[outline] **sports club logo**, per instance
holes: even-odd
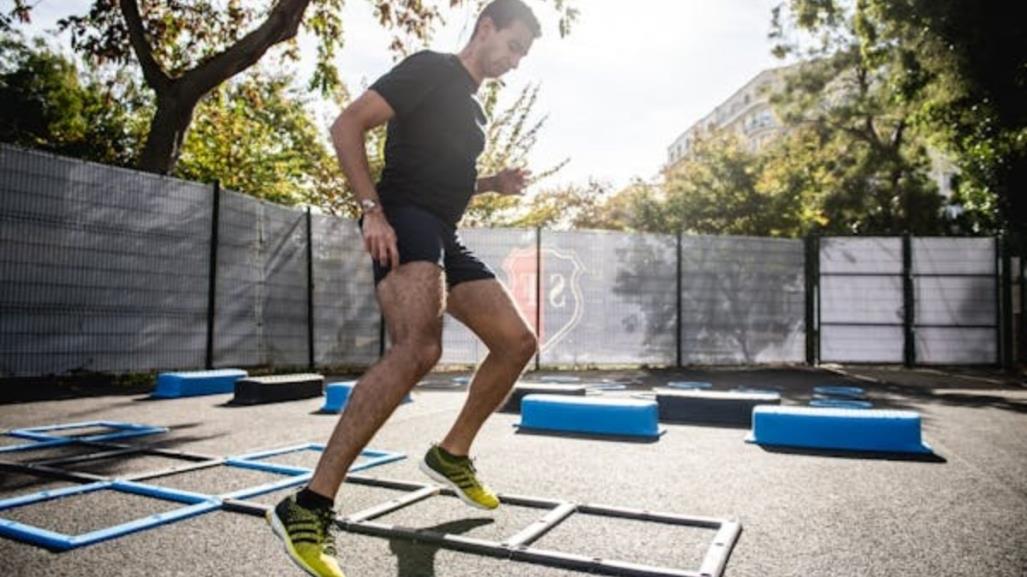
[[[530,323],[540,322],[537,328],[540,351],[544,352],[562,340],[579,322],[583,314],[584,303],[580,286],[580,276],[585,270],[575,253],[546,249],[542,251],[541,271],[542,279],[541,291],[542,303],[541,310],[537,301],[538,291],[537,283],[539,271],[536,248],[513,248],[504,260],[502,267],[507,277],[509,287],[516,302]],[[554,319],[559,319],[559,326],[554,326]],[[550,318],[547,322],[547,310]]]

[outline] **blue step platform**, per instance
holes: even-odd
[[[844,408],[853,409],[872,409],[873,403],[865,400],[845,398],[828,398],[817,396],[809,402],[809,406],[814,407]]]
[[[530,430],[655,439],[663,433],[658,422],[659,413],[657,401],[625,398],[582,397],[559,395],[531,394],[524,397],[521,402],[521,429]]]
[[[866,397],[865,391],[862,387],[848,386],[817,386],[813,388],[815,394],[838,398],[865,399]]]
[[[174,398],[234,392],[236,381],[249,375],[246,371],[239,369],[220,369],[208,371],[176,372],[161,373],[158,377],[156,388],[151,397],[155,398]]]
[[[712,384],[708,382],[688,381],[671,381],[667,383],[668,387],[676,389],[689,390],[704,390],[712,388]]]
[[[325,401],[319,412],[324,413],[340,413],[345,406],[351,393],[357,381],[346,381],[327,384],[325,387]]]
[[[873,452],[931,454],[933,449],[921,440],[921,419],[918,413],[910,411],[878,410],[863,410],[784,406],[756,406],[752,414],[752,429],[745,441],[765,445],[817,449],[828,449]]]
[[[329,384],[325,386],[325,401],[319,412],[323,413],[336,414],[341,412],[345,407],[354,386],[356,385],[357,381],[344,381]],[[409,394],[404,398],[403,403],[413,402],[412,398]]]
[[[538,381],[546,383],[571,384],[581,382],[581,377],[570,375],[545,375],[539,377]]]

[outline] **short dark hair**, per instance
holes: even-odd
[[[516,20],[523,22],[532,33],[534,38],[539,38],[541,34],[541,25],[531,9],[521,0],[492,0],[480,13],[476,22],[473,36],[477,34],[483,19],[488,16],[495,25],[497,30],[505,29]]]

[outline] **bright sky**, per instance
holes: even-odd
[[[666,148],[691,124],[698,120],[762,70],[782,64],[771,56],[768,35],[771,7],[780,0],[571,0],[582,12],[569,37],[560,38],[550,0],[527,0],[543,22],[543,34],[519,67],[506,76],[507,96],[515,96],[526,83],[542,84],[535,114],[550,116],[531,157],[533,169],[542,170],[569,156],[571,163],[542,187],[571,182],[583,183],[592,176],[618,187],[628,184],[633,177],[652,178],[666,160]],[[392,67],[392,55],[387,49],[391,37],[374,21],[370,1],[348,1],[344,10],[345,45],[338,58],[343,78],[354,93]],[[437,51],[457,52],[466,42],[474,22],[474,12],[467,8],[451,13],[429,46]],[[73,10],[84,13],[91,0],[39,0],[34,18],[38,28],[51,28],[55,19]],[[310,70],[311,62],[304,62],[303,70]]]

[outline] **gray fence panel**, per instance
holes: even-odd
[[[372,266],[369,256],[363,246],[362,236],[355,220],[312,214],[312,231],[314,266],[315,363],[319,366],[368,365],[377,360],[379,355],[380,314],[374,291]]]
[[[938,275],[973,275],[994,276],[996,271],[995,256],[995,238],[933,238],[919,237],[912,239],[912,270],[914,274],[923,275],[931,274]]]
[[[957,329],[960,325],[973,325],[977,328],[989,327],[995,331],[996,312],[995,279],[983,277],[917,277],[915,281],[916,320],[918,325],[947,325]]]
[[[574,365],[609,365],[632,364],[668,365],[676,363],[676,237],[668,235],[639,235],[600,231],[553,232],[542,232],[542,305],[541,364],[545,366]]]
[[[214,366],[219,367],[247,367],[268,364],[262,340],[261,326],[263,315],[263,265],[261,255],[261,220],[262,208],[260,202],[250,197],[228,190],[222,190],[220,203],[215,326],[214,335]]]
[[[510,290],[515,302],[531,326],[535,324],[536,232],[531,229],[461,229],[459,234],[465,245],[496,273],[498,279]],[[469,329],[448,314],[444,319],[442,364],[476,364],[483,361],[488,352],[487,347]]]
[[[803,362],[805,358],[805,317],[804,244],[802,240],[732,237],[685,236],[682,240],[682,363],[687,364],[738,364]]]
[[[63,374],[80,370],[112,372],[200,368],[204,365],[213,187],[0,145],[0,376]],[[686,364],[803,362],[805,345],[803,243],[797,240],[726,237],[683,237],[679,280],[675,237],[591,231],[542,232],[541,279],[536,230],[474,229],[459,232],[470,249],[494,269],[531,325],[541,316],[541,365],[673,365],[679,353]],[[306,214],[225,190],[220,203],[214,354],[215,366],[305,366],[309,360]],[[819,259],[820,278],[816,324],[820,330],[820,359],[826,362],[902,362],[904,349],[903,246],[901,238],[822,238]],[[912,238],[913,312],[916,363],[995,363],[999,356],[995,239]],[[354,221],[314,214],[313,237],[315,363],[320,366],[368,365],[378,358],[380,324],[369,263]],[[442,363],[473,364],[483,360],[488,350],[466,327],[446,316]],[[1021,289],[1014,287],[1013,316],[1022,309]],[[1022,277],[1019,259],[1013,259],[1014,279]]]
[[[0,288],[0,375],[13,376],[60,374],[78,370],[120,372],[204,365],[211,188],[174,179],[104,166],[0,145]]]
[[[820,281],[821,291],[821,325],[838,324],[872,324],[895,325],[901,330],[903,319],[903,285],[901,276],[822,276]],[[824,330],[836,328],[832,326],[823,326]]]
[[[902,246],[902,239],[897,237],[824,237],[820,243],[820,274],[859,274],[882,275],[901,275],[903,271]]]
[[[903,363],[904,332],[903,327],[903,263],[901,238],[862,238],[822,238],[820,244],[820,359],[825,362],[868,362]]]
[[[306,219],[304,211],[279,206],[264,202],[263,209],[261,245],[264,269],[264,295],[262,333],[269,363],[274,366],[289,367],[307,366],[309,361],[308,340],[307,288],[308,284],[307,260]]]
[[[912,265],[914,277],[916,312],[916,359],[918,363],[933,364],[989,364],[997,360],[996,293],[996,267],[995,240],[991,238],[918,238],[912,240]]]
[[[997,356],[996,329],[927,327],[921,327],[916,330],[917,364],[994,364]]]

